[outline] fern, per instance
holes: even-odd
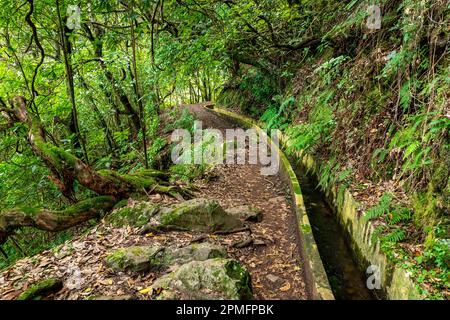
[[[340,172],[337,178],[337,182],[342,182],[346,180],[351,174],[353,170],[350,168],[349,168],[345,170],[341,172]]]
[[[404,153],[404,158],[408,158],[411,154],[415,153],[415,151],[420,147],[420,143],[419,141],[415,141],[409,145],[406,149]]]
[[[295,103],[295,98],[292,96],[281,102],[279,109],[275,106],[279,104],[279,100],[281,100],[280,96],[278,96],[273,98],[275,105],[271,105],[263,114],[259,120],[264,123],[264,127],[267,129],[281,129],[279,130],[285,129],[289,125],[290,121],[290,112],[291,108]]]
[[[392,195],[388,193],[384,193],[380,199],[379,203],[375,206],[369,209],[366,213],[364,217],[367,220],[371,220],[382,216],[388,213],[389,213],[390,207],[392,200]]]
[[[396,206],[388,215],[386,220],[390,225],[394,225],[397,224],[401,222],[405,222],[411,220],[412,216],[412,212],[407,208],[402,207],[400,206]]]
[[[374,245],[380,240],[381,236],[387,229],[387,227],[383,225],[376,227],[373,232],[371,236],[371,240],[373,246]]]
[[[386,235],[380,238],[383,243],[389,242],[392,243],[397,243],[404,240],[406,237],[406,232],[403,230],[399,228],[398,229],[394,229],[394,230],[390,232]]]
[[[330,185],[334,183],[335,181],[334,173],[336,169],[338,169],[334,160],[333,160],[321,166],[320,172],[321,172],[318,184],[318,187],[324,190],[328,189]]]

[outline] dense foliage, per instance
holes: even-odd
[[[187,114],[166,113],[167,107],[183,103],[216,100],[265,122],[267,127],[284,130],[291,138],[290,150],[306,150],[324,162],[319,185],[324,188],[331,183],[341,183],[360,191],[370,184],[377,190],[368,218],[380,220],[379,238],[390,253],[392,246],[405,241],[419,249],[413,252],[401,247],[407,266],[436,288],[448,288],[450,182],[449,132],[450,128],[449,3],[445,0],[380,0],[381,28],[368,29],[366,23],[373,13],[366,11],[373,1],[355,0],[338,1],[310,0],[152,0],[139,1],[103,0],[83,0],[74,2],[62,0],[0,0],[0,210],[16,207],[63,208],[74,202],[92,197],[94,191],[75,178],[61,186],[62,179],[48,178],[55,174],[27,137],[31,125],[13,118],[10,100],[22,95],[32,119],[37,122],[47,143],[77,157],[94,170],[114,170],[120,174],[133,174],[144,168],[164,169],[173,174],[172,179],[185,180],[204,173],[205,168],[169,167],[166,133],[177,126],[191,128],[193,119]],[[22,228],[16,239],[26,254],[33,254],[53,242],[58,243],[70,237],[71,230],[55,235]],[[9,260],[0,260],[0,267],[22,256],[12,239],[2,246]]]

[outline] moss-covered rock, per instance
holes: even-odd
[[[153,218],[150,224],[153,227],[157,229],[169,229],[184,230],[204,232],[229,232],[238,229],[243,228],[242,222],[237,218],[228,213],[214,200],[200,199],[195,199],[184,202],[167,207],[161,208],[160,212]]]
[[[263,218],[263,216],[262,211],[258,209],[251,206],[246,205],[242,205],[242,206],[233,207],[225,210],[227,213],[232,215],[233,216],[246,221],[257,222],[261,222]]]
[[[108,255],[105,260],[106,264],[115,270],[120,271],[130,270],[135,272],[168,267],[174,265],[178,265],[193,261],[201,261],[214,258],[222,257],[226,257],[226,250],[220,246],[208,243],[202,243],[200,244],[194,244],[180,248],[172,247],[150,246],[132,247],[120,249]]]
[[[180,248],[169,247],[164,251],[166,263],[172,265],[176,264],[180,265],[192,261],[204,261],[209,259],[218,258],[225,258],[227,255],[226,249],[222,246],[209,243],[205,242],[206,243],[193,244]]]
[[[141,227],[145,226],[151,230],[163,231],[168,230],[178,230],[208,232],[229,232],[243,228],[243,224],[238,217],[254,217],[258,214],[248,208],[242,209],[243,213],[235,213],[231,214],[227,212],[214,200],[200,199],[194,199],[165,207],[146,202],[138,202],[133,205],[120,208],[114,211],[106,217],[106,221],[115,226],[132,226]]]
[[[105,218],[106,222],[111,224],[117,227],[130,226],[141,227],[149,223],[152,217],[158,213],[160,206],[146,202],[141,202],[131,206],[127,206],[120,208],[114,211]]]
[[[155,298],[159,300],[175,300],[182,299],[205,300],[248,300],[253,298],[250,277],[248,272],[238,261],[218,258],[201,261],[194,261],[183,265],[174,271],[156,280],[152,286],[155,291],[162,292]]]
[[[39,299],[53,293],[57,292],[63,288],[63,284],[60,279],[52,278],[47,279],[36,282],[18,296],[16,300],[30,300]]]
[[[105,259],[106,264],[113,269],[118,271],[122,271],[129,270],[138,272],[140,271],[144,271],[162,266],[164,263],[162,254],[164,250],[164,247],[154,246],[135,246],[116,250],[108,255]]]

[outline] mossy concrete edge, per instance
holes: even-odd
[[[334,300],[334,296],[331,289],[318,249],[306,211],[299,182],[293,169],[287,157],[281,149],[277,145],[277,150],[280,160],[280,167],[283,179],[288,183],[291,191],[292,200],[294,204],[300,242],[300,252],[304,262],[304,267],[303,269],[308,293],[311,299],[318,300]],[[223,116],[225,116],[246,128],[254,128],[260,133],[262,130],[256,121],[252,119],[215,106],[209,105],[204,107]],[[281,137],[281,132],[278,132],[278,136]]]
[[[373,223],[363,218],[363,214],[359,212],[360,205],[353,197],[349,190],[340,185],[336,184],[329,187],[325,192],[328,201],[335,211],[340,223],[344,228],[349,237],[351,246],[360,268],[364,270],[371,265],[378,267],[381,283],[381,289],[388,300],[421,300],[425,297],[419,293],[415,282],[409,275],[405,269],[401,268],[391,261],[381,250],[379,243],[372,243],[372,235],[375,229]],[[303,151],[293,153],[293,158],[298,161],[302,169],[313,174],[318,178],[320,165],[312,156]],[[287,141],[287,137],[281,134],[280,139],[280,143],[283,147]]]

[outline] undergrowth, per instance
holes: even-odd
[[[240,88],[225,92],[225,105],[241,106],[241,111],[265,123],[266,128],[282,130],[288,137],[287,152],[306,151],[323,162],[319,173],[319,187],[325,190],[336,184],[344,188],[352,184],[358,185],[362,177],[377,187],[388,181],[402,191],[402,201],[398,201],[396,193],[385,192],[379,199],[374,195],[368,195],[379,202],[367,211],[365,219],[376,219],[378,225],[373,236],[373,242],[380,242],[383,249],[394,257],[404,256],[402,263],[418,276],[422,291],[431,298],[449,294],[448,277],[450,190],[450,71],[448,23],[450,19],[450,7],[443,1],[421,1],[404,0],[395,2],[381,1],[382,27],[379,31],[366,31],[364,27],[366,2],[350,1],[340,4],[339,15],[329,12],[329,19],[323,22],[325,32],[320,44],[313,53],[309,48],[296,53],[297,73],[286,86],[278,86],[269,80],[264,72],[251,68],[242,81]],[[292,64],[284,63],[279,70],[292,70]],[[404,251],[408,246],[414,249]]]

